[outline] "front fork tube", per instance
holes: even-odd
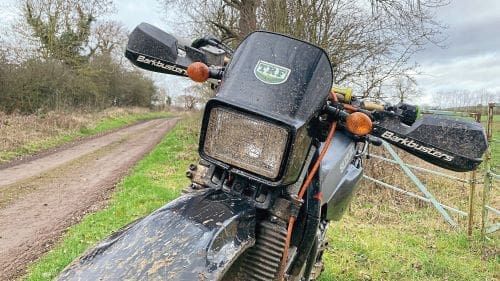
[[[310,255],[311,250],[317,239],[318,228],[320,223],[321,205],[322,196],[320,183],[319,182],[319,176],[317,173],[313,180],[306,193],[306,199],[300,211],[292,237],[291,244],[297,246],[297,255],[289,267],[288,274],[296,276],[300,273],[305,262],[312,263],[316,261],[309,261],[308,258]],[[312,267],[307,266],[309,272],[305,272],[304,276],[308,277]]]

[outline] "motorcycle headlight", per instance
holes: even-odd
[[[288,131],[284,128],[261,119],[224,108],[216,107],[211,110],[206,131],[203,150],[206,155],[220,161],[244,170],[272,179],[278,176],[286,149],[288,137]]]

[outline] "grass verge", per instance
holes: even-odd
[[[492,168],[496,173],[500,173],[500,115],[493,115],[492,135],[491,148],[492,163]]]
[[[320,281],[335,280],[452,280],[460,281],[465,280],[497,280],[500,271],[498,253],[498,246],[493,243],[482,246],[478,232],[472,239],[468,238],[464,232],[457,232],[437,226],[431,227],[426,219],[399,224],[369,224],[363,217],[347,215],[342,222],[332,224],[329,233],[330,245],[324,259],[326,268],[325,272],[321,275]],[[423,210],[419,213],[428,213],[432,217],[433,210]]]
[[[136,165],[131,174],[122,180],[116,187],[116,192],[110,201],[107,208],[85,217],[80,223],[70,228],[58,245],[28,269],[28,273],[23,279],[28,280],[51,280],[68,264],[88,248],[114,231],[160,207],[167,202],[178,197],[182,188],[186,186],[189,182],[184,173],[189,164],[197,160],[196,150],[197,146],[198,122],[199,118],[191,117],[186,117],[165,137],[155,149]]]
[[[78,113],[52,112],[48,114],[38,116],[6,115],[0,115],[0,164],[22,156],[34,154],[40,151],[56,147],[69,142],[85,137],[105,132],[138,122],[143,120],[166,117],[172,117],[173,114],[166,112],[154,112],[146,109],[132,108],[114,108],[98,113]]]

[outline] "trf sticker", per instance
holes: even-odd
[[[287,81],[291,70],[288,68],[271,63],[265,61],[259,60],[255,67],[254,72],[255,76],[261,81],[267,84],[272,84],[274,85],[281,84]]]

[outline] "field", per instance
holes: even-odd
[[[500,115],[494,115],[493,122],[493,130],[492,147],[491,153],[492,151],[492,166],[494,171],[498,174],[500,174]]]
[[[475,222],[472,238],[465,235],[466,218],[455,216],[461,227],[457,230],[452,230],[444,221],[437,211],[428,205],[423,205],[395,193],[366,184],[351,205],[351,211],[342,221],[333,224],[329,233],[330,249],[326,256],[326,270],[320,280],[498,280],[500,276],[500,249],[498,232],[490,235],[485,242],[481,240],[479,226],[481,206],[481,185],[475,197]],[[462,210],[467,210],[468,204],[467,197],[469,185],[417,173],[426,186],[446,204],[457,207]],[[500,115],[495,115],[493,125],[493,137],[491,150],[493,172],[500,173]],[[400,171],[395,170],[392,176],[385,170],[378,175],[399,186],[410,186],[402,180]],[[499,181],[495,181],[490,205],[498,207],[500,202]],[[427,165],[408,155],[405,160],[416,162],[421,166]],[[490,221],[498,223],[498,217],[490,213]],[[452,175],[466,179],[471,175],[463,174]],[[480,169],[477,176],[482,179],[483,173]],[[377,172],[375,168],[369,167],[369,172]],[[481,123],[486,126],[484,115]],[[413,192],[418,193],[414,187]],[[451,173],[443,170],[440,172]]]
[[[500,269],[498,235],[494,235],[482,243],[476,226],[473,237],[469,238],[464,233],[465,219],[457,218],[462,227],[457,231],[447,225],[432,207],[366,183],[352,204],[351,209],[344,219],[331,225],[328,233],[330,244],[325,258],[326,268],[320,279],[324,281],[329,280],[498,280]],[[105,209],[84,218],[82,222],[70,228],[59,244],[45,256],[30,267],[26,280],[50,280],[55,276],[72,260],[98,241],[115,230],[161,206],[179,195],[181,190],[189,182],[184,176],[184,172],[189,163],[195,162],[197,158],[196,152],[199,116],[191,116],[182,120],[172,132],[144,159],[135,168],[116,188],[116,192]],[[466,205],[468,185],[448,183],[443,192],[443,181],[428,177],[425,184],[429,184],[432,192],[442,191],[440,195],[448,200],[448,204],[457,204],[463,209]]]
[[[165,112],[154,112],[144,108],[133,107],[129,108],[111,108],[101,112],[51,112],[35,115],[27,115],[15,114],[7,115],[0,111],[0,164],[4,163],[15,158],[29,155],[67,143],[83,137],[94,135],[105,132],[143,120],[155,118],[172,116],[172,114]]]

